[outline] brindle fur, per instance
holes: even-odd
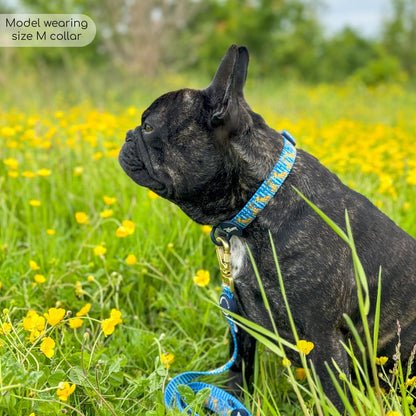
[[[256,263],[280,334],[289,340],[293,339],[278,281],[269,238],[269,231],[276,247],[288,300],[300,338],[313,342],[315,346],[310,355],[327,395],[340,408],[341,403],[324,365],[334,359],[346,375],[350,375],[349,357],[340,343],[352,338],[342,314],[348,314],[362,336],[363,332],[356,294],[356,285],[350,249],[295,192],[294,186],[339,225],[345,224],[345,209],[348,213],[356,247],[368,279],[371,301],[369,320],[373,323],[379,270],[382,266],[382,295],[378,355],[391,356],[395,353],[397,319],[402,327],[402,358],[407,359],[416,340],[416,241],[397,226],[367,199],[346,186],[313,156],[299,148],[293,169],[281,188],[267,206],[244,231],[242,237],[233,237],[231,243],[234,254],[235,290],[241,315],[269,329],[271,325],[245,246],[249,247]],[[129,132],[119,158],[122,167],[133,180],[175,203],[196,222],[214,225],[234,217],[247,202],[271,171],[283,148],[283,137],[267,125],[261,116],[253,112],[244,99],[243,90],[247,74],[248,52],[246,48],[233,45],[226,53],[211,84],[204,90],[185,89],[168,93],[160,97],[142,115],[142,125]],[[239,330],[239,358],[230,372],[230,390],[237,390],[251,376],[255,344],[253,338]],[[150,133],[143,130],[146,123],[154,129]]]

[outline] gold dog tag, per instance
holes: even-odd
[[[227,285],[230,289],[230,292],[233,293],[234,289],[234,284],[231,271],[231,258],[230,245],[228,241],[220,237],[215,238],[222,245],[216,245],[216,249],[217,257],[219,263],[221,276],[223,284]]]

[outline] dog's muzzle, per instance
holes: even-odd
[[[143,140],[140,125],[133,130],[129,130],[126,134],[125,142],[119,154],[119,163],[128,176],[139,185],[146,187],[154,191],[165,198],[168,192],[167,185],[159,177],[155,170],[147,147]]]

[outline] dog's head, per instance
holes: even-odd
[[[246,48],[232,45],[224,56],[210,85],[204,90],[183,89],[165,94],[158,98],[142,115],[141,125],[129,131],[119,156],[120,164],[127,174],[138,184],[148,188],[176,204],[195,221],[207,224],[215,224],[235,213],[244,205],[243,199],[250,195],[250,187],[241,176],[239,172],[252,156],[253,144],[244,139],[252,136],[252,129],[264,124],[262,118],[252,112],[244,99],[243,90],[246,78],[249,56]],[[250,177],[250,168],[247,168],[247,177]]]

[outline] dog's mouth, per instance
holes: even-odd
[[[133,130],[129,130],[126,135],[126,140],[119,154],[119,163],[128,176],[139,185],[146,187],[164,197],[168,192],[167,186],[159,180],[152,163],[149,153],[141,136],[140,126]]]

